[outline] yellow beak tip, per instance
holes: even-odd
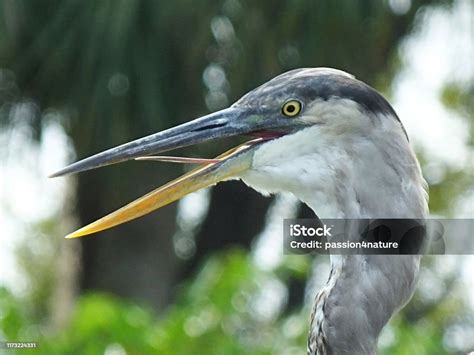
[[[89,234],[90,233],[85,233],[80,231],[82,230],[78,230],[65,236],[65,239],[70,239],[82,237]]]

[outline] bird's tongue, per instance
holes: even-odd
[[[146,156],[144,157],[140,157],[133,159],[139,161],[150,161],[169,162],[173,163],[192,164],[204,164],[217,163],[223,160],[222,159],[214,158],[215,159],[201,158],[180,157],[178,156]]]
[[[142,161],[153,161],[173,163],[190,164],[209,164],[222,162],[239,151],[239,150],[276,138],[280,137],[284,135],[284,133],[271,131],[257,131],[249,134],[249,135],[256,138],[243,144],[239,146],[229,150],[216,158],[199,158],[185,157],[175,156],[161,155],[145,156],[136,158],[133,160]]]
[[[269,139],[257,138],[229,150],[214,159],[188,158],[163,156],[143,157],[147,159],[162,161],[173,161],[183,163],[198,163],[203,165],[170,182],[104,217],[68,235],[67,238],[74,238],[87,235],[111,228],[118,225],[137,218],[177,200],[190,193],[217,183],[221,181],[235,176],[251,167],[253,155],[253,147]]]

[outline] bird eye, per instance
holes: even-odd
[[[285,103],[284,103],[282,107],[282,114],[288,117],[293,117],[299,114],[301,110],[302,106],[301,102],[297,100],[290,100]]]

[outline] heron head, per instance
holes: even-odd
[[[104,230],[139,217],[170,203],[192,192],[227,179],[243,176],[254,168],[256,154],[276,145],[283,146],[288,144],[288,137],[297,135],[309,129],[315,130],[314,139],[318,139],[318,135],[327,138],[343,136],[349,132],[353,135],[359,133],[362,137],[372,125],[364,120],[370,120],[370,115],[353,115],[354,112],[386,113],[393,115],[396,119],[396,114],[386,100],[374,90],[345,72],[327,68],[310,68],[293,70],[278,76],[247,94],[230,107],[158,133],[118,146],[77,162],[51,175],[53,177],[75,173],[163,152],[220,138],[241,135],[252,137],[250,141],[224,153],[211,162],[206,162],[196,169],[134,201],[118,210],[72,233],[68,237],[78,237]],[[287,145],[273,159],[285,159],[285,151],[291,155],[295,148]]]

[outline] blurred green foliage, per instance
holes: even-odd
[[[182,288],[178,300],[162,315],[157,317],[150,308],[124,300],[109,294],[94,292],[81,296],[76,305],[72,319],[67,328],[53,333],[33,323],[24,304],[5,289],[0,289],[0,328],[5,339],[37,341],[39,346],[35,353],[42,354],[174,354],[203,353],[212,355],[229,354],[301,354],[306,342],[308,309],[278,313],[276,319],[265,317],[256,306],[256,301],[261,295],[261,285],[277,277],[275,273],[262,270],[255,266],[248,254],[240,250],[230,250],[211,257],[189,283]],[[396,316],[383,336],[381,343],[381,355],[404,355],[409,354],[426,355],[455,353],[443,349],[443,331],[454,322],[465,305],[457,293],[446,292],[432,302],[437,305],[422,313],[415,314],[423,305],[422,299],[416,295],[413,302],[403,314]],[[290,257],[277,273],[283,276],[296,268]],[[298,268],[309,266],[299,263]]]
[[[447,108],[457,115],[458,119],[462,119],[466,122],[469,132],[467,144],[469,151],[469,160],[465,167],[454,167],[447,165],[438,167],[442,170],[442,176],[438,177],[437,181],[429,181],[430,198],[429,205],[431,213],[447,216],[454,216],[455,212],[454,205],[464,196],[474,189],[474,168],[472,170],[474,142],[474,83],[467,83],[449,82],[444,85],[440,95],[440,100],[444,105]],[[425,161],[423,165],[429,162]]]
[[[452,82],[445,85],[442,91],[440,99],[444,105],[468,120],[470,132],[469,138],[470,136],[469,145],[474,148],[474,83],[470,83],[462,85],[460,83]]]

